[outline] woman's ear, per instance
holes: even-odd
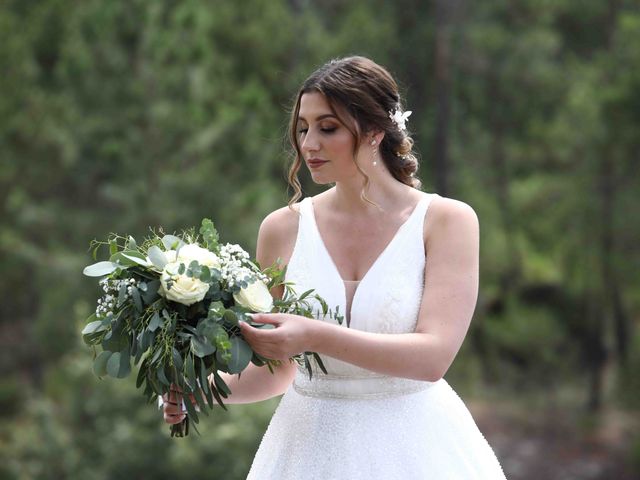
[[[378,145],[380,145],[385,135],[384,131],[379,130],[381,131],[374,131],[370,132],[368,136],[369,144],[373,146]]]

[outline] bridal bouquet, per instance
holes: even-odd
[[[101,277],[102,296],[97,301],[97,307],[82,331],[84,341],[95,349],[93,369],[96,375],[125,379],[131,372],[132,364],[139,365],[136,386],[142,389],[149,402],[168,392],[172,383],[183,391],[183,403],[187,413],[184,421],[171,427],[171,436],[183,436],[188,434],[190,422],[198,423],[198,410],[205,413],[214,407],[214,401],[225,409],[224,400],[231,393],[219,372],[239,374],[251,363],[271,369],[278,362],[263,357],[253,351],[240,333],[239,322],[246,322],[258,328],[273,327],[253,323],[250,312],[281,312],[313,317],[312,299],[321,306],[323,315],[342,321],[342,317],[329,309],[325,301],[311,290],[297,296],[292,284],[284,281],[284,271],[275,264],[263,271],[251,260],[247,252],[236,244],[220,244],[218,234],[211,220],[204,218],[198,233],[192,228],[179,235],[155,233],[138,245],[134,238],[111,234],[107,241],[91,241],[94,260],[101,246],[108,246],[110,258],[85,267],[83,274],[92,277]],[[293,359],[305,366],[311,376],[311,361],[315,360],[323,372],[324,367],[317,353],[304,352]],[[284,285],[283,299],[273,299],[268,290],[279,285]]]

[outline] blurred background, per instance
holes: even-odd
[[[156,408],[145,403],[132,381],[99,380],[91,373],[92,355],[79,334],[98,297],[97,282],[80,274],[91,261],[89,241],[116,232],[143,238],[152,226],[171,233],[212,217],[225,241],[243,244],[254,255],[256,232],[263,216],[286,203],[286,126],[293,96],[308,74],[328,59],[352,54],[368,55],[388,68],[400,82],[421,162],[423,190],[463,200],[475,207],[481,222],[481,288],[476,314],[463,348],[446,377],[468,405],[511,479],[628,479],[640,477],[640,66],[640,2],[628,0],[439,0],[435,1],[285,0],[206,1],[202,0],[1,0],[0,13],[0,290],[0,479],[243,479],[278,399],[218,412],[201,422],[201,436],[172,440]],[[302,179],[306,196],[320,192],[304,173]]]

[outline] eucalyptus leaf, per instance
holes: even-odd
[[[200,384],[202,389],[204,393],[208,404],[210,408],[213,408],[213,399],[211,391],[210,383],[207,375],[207,371],[204,360],[196,360],[196,363],[199,364],[199,374]]]
[[[238,325],[238,319],[235,312],[232,310],[227,309],[223,314],[223,318],[227,323],[231,325],[236,326]]]
[[[102,261],[93,264],[84,268],[83,274],[90,277],[98,277],[108,275],[114,272],[116,269],[122,267],[118,264],[113,262],[107,261]]]
[[[96,376],[101,377],[105,376],[107,373],[106,366],[107,368],[107,363],[113,352],[107,351],[103,351],[95,358],[93,366],[93,371]]]
[[[214,372],[214,379],[215,387],[224,395],[225,399],[231,392],[230,388],[228,386],[217,372]]]
[[[161,366],[157,371],[157,377],[160,382],[166,386],[170,386],[170,383],[166,375],[163,367]]]
[[[140,366],[138,374],[136,380],[136,388],[140,388],[142,385],[146,377],[148,363],[145,359]]]
[[[131,286],[131,294],[134,304],[135,307],[138,312],[138,313],[142,313],[144,309],[140,295],[139,291],[135,286]]]
[[[106,368],[108,375],[114,378],[125,378],[130,374],[131,370],[129,349],[127,345],[122,351],[113,353],[107,361]]]
[[[154,333],[149,331],[150,330],[145,330],[141,332],[138,335],[137,339],[140,351],[144,352],[148,349],[151,344]]]
[[[162,243],[167,250],[176,250],[181,247],[185,245],[185,242],[175,235],[168,234],[163,236]]]
[[[107,327],[101,320],[97,320],[90,323],[86,325],[82,331],[82,335],[86,335],[106,330],[108,328]]]
[[[137,244],[133,236],[129,235],[126,245],[126,249],[130,250],[134,250],[137,248]]]
[[[125,301],[126,300],[128,283],[124,282],[123,282],[120,287],[119,289],[117,302],[117,306],[121,306]]]
[[[158,312],[156,311],[155,311],[147,327],[149,331],[153,332],[162,325],[162,320]]]
[[[216,388],[212,386],[212,387],[211,391],[213,396],[220,407],[221,407],[225,410],[227,410],[227,408],[224,403],[221,397],[221,395],[217,388]]]
[[[183,398],[184,404],[185,406],[190,419],[192,421],[197,424],[199,421],[197,413],[195,408],[191,402],[190,396],[186,395]]]
[[[121,352],[114,352],[108,359],[106,366],[106,370],[109,376],[114,378],[118,378],[118,375],[120,367],[120,362]]]
[[[185,362],[186,372],[186,378],[189,383],[189,385],[194,391],[197,387],[196,377],[193,356],[188,354]]]
[[[197,261],[196,260],[192,260],[189,265],[186,274],[189,277],[199,278],[201,273],[201,267]]]
[[[150,363],[153,364],[159,359],[163,352],[162,348],[157,347],[151,358]]]
[[[131,370],[130,358],[130,354],[128,346],[124,351],[120,352],[120,357],[119,368],[117,378],[126,378],[130,374]]]
[[[151,265],[150,264],[142,254],[138,256],[131,254],[133,253],[127,252],[121,252],[120,255],[135,264],[140,265],[146,267],[150,267]]]
[[[216,351],[216,347],[210,343],[206,337],[199,335],[195,335],[191,337],[191,349],[195,355],[201,358],[212,354]]]
[[[105,337],[102,342],[103,349],[115,352],[121,351],[127,348],[129,340],[126,335],[124,335],[120,326],[117,326],[110,331]]]
[[[166,257],[164,253],[158,246],[154,245],[155,246],[150,247],[147,253],[151,261],[158,269],[163,270],[167,263]]]
[[[182,357],[178,351],[174,346],[172,349],[172,356],[175,368],[179,371],[182,370],[183,366],[183,361]]]
[[[328,373],[326,368],[321,358],[318,353],[314,352],[311,353],[315,360],[318,366],[324,374],[327,374]],[[305,353],[308,354],[308,353],[309,352]]]
[[[199,389],[194,392],[194,396],[199,407],[200,407],[200,411],[206,415],[207,416],[209,415],[206,404],[205,403],[205,396],[202,390],[200,389]]]
[[[221,318],[224,313],[225,309],[224,305],[222,302],[218,301],[213,301],[209,306],[208,317],[211,318]]]
[[[249,364],[253,354],[251,347],[239,336],[234,336],[230,338],[231,346],[231,356],[228,363],[229,373],[241,373]]]
[[[149,305],[151,304],[159,297],[158,290],[160,286],[160,280],[155,280],[147,282],[146,286],[146,291],[141,292],[141,295],[145,303]]]
[[[199,279],[203,282],[209,282],[211,279],[211,272],[208,266],[201,266],[201,272],[199,276]]]

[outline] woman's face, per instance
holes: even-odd
[[[353,151],[355,140],[348,128],[334,115],[324,95],[318,92],[303,93],[301,98],[297,129],[299,146],[306,164],[315,183],[326,184],[361,176],[354,162]],[[360,151],[367,150],[363,147]]]

